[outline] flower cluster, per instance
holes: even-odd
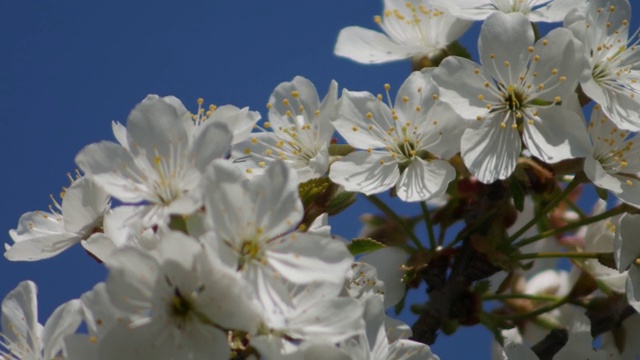
[[[385,0],[383,14],[374,18],[385,34],[355,26],[340,31],[334,54],[365,64],[412,59],[415,68],[392,97],[389,83],[384,95],[339,88],[334,79],[322,101],[311,81],[300,76],[276,86],[267,103],[268,119],[262,122],[258,112],[230,105],[206,108],[201,98],[193,114],[176,97],[149,95],[133,108],[125,124],[112,123],[115,140],[86,145],[74,159],[79,169],[49,210],[24,213],[5,248],[5,258],[16,262],[48,259],[78,243],[110,272],[105,281],[56,309],[43,327],[37,320],[36,284],[22,281],[3,301],[0,355],[3,359],[439,359],[430,350],[438,332],[481,323],[495,333],[495,357],[506,359],[636,358],[640,352],[632,330],[640,326],[640,220],[640,150],[635,138],[640,125],[638,34],[629,35],[629,0],[473,1]],[[385,214],[364,216],[365,228],[360,236],[348,241],[332,233],[329,219],[355,202],[359,192]],[[478,40],[479,64],[464,55],[456,41],[474,21],[483,21]],[[614,208],[600,200],[590,215],[575,204],[582,190],[591,186],[604,199],[609,192],[620,201]],[[398,314],[423,283],[427,290],[411,308],[418,318],[412,327],[386,315],[392,306]],[[382,193],[421,206],[422,214],[404,218],[376,195]],[[564,23],[541,36],[535,22]],[[426,224],[424,239],[413,229],[420,221]],[[557,265],[556,258],[571,258],[571,266]],[[599,348],[592,341],[602,334]]]

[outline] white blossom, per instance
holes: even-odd
[[[564,19],[566,15],[579,6],[584,3],[584,0],[434,0],[436,4],[444,6],[454,15],[464,19],[475,20],[484,20],[494,12],[511,13],[520,13],[524,15],[532,22],[560,22]]]
[[[423,201],[443,195],[450,181],[455,178],[455,170],[446,160],[459,151],[460,135],[463,130],[464,122],[447,104],[438,101],[438,93],[431,79],[431,69],[426,69],[420,72],[413,72],[398,90],[394,107],[388,106],[379,98],[368,92],[352,92],[344,89],[338,117],[334,122],[337,130],[351,146],[361,150],[349,154],[332,164],[329,175],[332,181],[344,186],[347,191],[357,191],[368,195],[383,192],[394,187],[399,198],[405,201]]]
[[[484,183],[491,183],[499,179],[506,179],[514,170],[524,144],[532,155],[546,162],[557,162],[565,159],[585,156],[588,148],[588,138],[584,123],[578,114],[567,107],[573,100],[578,79],[584,68],[584,60],[580,43],[565,29],[555,29],[534,44],[534,33],[527,19],[520,13],[506,14],[497,11],[487,19],[482,27],[478,44],[482,66],[460,57],[447,57],[433,73],[433,78],[439,87],[442,100],[451,104],[454,110],[471,122],[462,137],[461,155],[470,172]]]
[[[85,177],[79,177],[74,179],[69,174],[72,184],[67,188],[63,188],[61,205],[51,196],[53,203],[49,212],[43,211],[28,212],[20,217],[17,229],[10,230],[9,234],[14,242],[13,246],[5,243],[5,258],[14,261],[32,261],[45,259],[57,255],[75,244],[100,236],[103,218],[109,211],[110,205],[110,199],[107,193],[95,183]]]
[[[376,16],[374,19],[384,33],[356,26],[345,27],[340,33],[335,48],[335,54],[361,63],[370,64],[381,63],[425,56],[431,57],[439,54],[448,45],[460,37],[470,26],[471,22],[460,19],[450,14],[441,6],[435,6],[428,0],[384,0],[384,11],[382,16]]]
[[[588,67],[580,79],[582,91],[602,107],[602,111],[619,127],[626,130],[640,131],[640,85],[636,82],[640,76],[640,71],[638,67],[640,60],[640,54],[637,47],[639,40],[637,31],[630,35],[629,28],[629,17],[631,13],[630,5],[628,0],[591,0],[586,2],[586,6],[581,12],[576,12],[565,20],[565,27],[571,29],[576,38],[584,44],[584,50],[588,60]]]

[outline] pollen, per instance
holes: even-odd
[[[352,129],[355,133],[356,132],[358,131],[358,127],[354,126],[353,125]]]
[[[506,125],[504,122],[500,124],[500,127],[503,129],[507,128],[506,127]]]
[[[534,51],[534,47],[533,46],[529,46],[528,48],[528,52],[531,53]]]
[[[251,140],[251,142],[255,144],[258,143],[258,139],[255,137],[254,136]]]
[[[533,59],[534,62],[538,62],[540,60],[540,56],[539,55],[535,55],[533,58]]]
[[[201,105],[199,106],[203,105],[204,101],[204,99],[202,98],[198,98],[197,101],[198,105]]]
[[[548,45],[548,41],[547,39],[543,39],[542,41],[542,45],[544,46]]]
[[[416,108],[416,112],[421,112],[422,108],[421,110],[421,106],[417,106]]]
[[[245,148],[244,150],[244,154],[248,155],[252,152],[251,151],[249,148]]]
[[[480,69],[476,68],[475,70],[474,68],[474,74],[476,74],[476,75],[480,74]]]
[[[289,106],[289,104],[290,104],[288,99],[284,98],[286,99],[283,99],[282,103],[284,104],[282,105]]]
[[[507,68],[510,67],[510,62],[508,61],[504,61],[503,65]]]
[[[265,128],[271,128],[271,126],[270,122],[265,122],[264,125]]]
[[[433,94],[432,97],[433,100],[436,101],[438,100],[438,95],[437,94]]]
[[[272,151],[271,149],[267,149],[266,151],[265,149],[265,154],[268,155],[272,155]]]
[[[382,23],[382,20],[380,16],[374,16],[374,22],[378,23],[378,24]]]
[[[314,113],[315,116],[319,116],[320,114],[320,110],[315,110]]]
[[[407,103],[409,100],[408,96],[403,96],[402,98],[402,102],[405,103]]]
[[[559,79],[559,81],[563,82],[567,80],[566,76],[561,76]]]
[[[480,101],[483,101],[484,100],[484,96],[481,94],[482,95],[478,95],[477,99]]]
[[[291,96],[294,98],[298,98],[299,96],[299,92],[294,90],[294,91],[291,92]]]
[[[271,103],[267,103],[266,106],[267,109],[271,109],[272,108],[272,104]]]
[[[555,98],[554,96],[554,101],[558,103],[560,103],[562,100],[560,96],[556,96]]]
[[[633,184],[631,180],[626,180],[626,184],[630,186],[634,185]]]
[[[553,68],[555,69],[552,69],[551,73],[552,75],[556,75],[558,73],[558,69],[557,68]]]

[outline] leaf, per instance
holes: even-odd
[[[608,191],[604,189],[597,187],[596,186],[596,190],[595,188],[597,194],[601,199],[606,201],[608,197]]]
[[[597,259],[599,263],[605,266],[615,270],[618,270],[615,260],[613,251],[609,253],[599,253]]]
[[[520,212],[522,212],[524,208],[525,198],[525,192],[521,185],[518,181],[509,181],[509,189],[511,193],[514,203],[515,208]]]
[[[347,246],[352,255],[356,256],[365,253],[371,252],[385,247],[382,243],[370,238],[356,238],[351,241]]]

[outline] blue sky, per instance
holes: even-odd
[[[265,105],[275,85],[299,75],[310,78],[323,97],[331,78],[336,80],[341,88],[382,92],[387,81],[396,90],[409,74],[410,62],[371,66],[360,65],[332,55],[337,33],[345,26],[356,25],[375,28],[373,17],[381,12],[383,2],[368,0],[327,0],[303,3],[291,0],[253,1],[124,1],[94,2],[75,0],[50,1],[8,1],[0,3],[0,116],[0,151],[4,166],[0,196],[0,230],[5,231],[0,243],[11,241],[6,231],[16,227],[20,214],[38,209],[46,210],[50,203],[49,194],[57,195],[68,182],[65,174],[75,169],[73,159],[81,147],[100,140],[112,140],[111,120],[125,122],[129,111],[149,93],[177,96],[194,111],[197,98],[204,97],[206,104],[247,106],[264,114]],[[2,297],[22,280],[31,279],[39,286],[41,322],[60,304],[88,290],[105,276],[105,270],[77,247],[53,259],[34,263],[11,263],[0,257],[0,293]],[[433,350],[444,359],[457,359],[474,351],[475,358],[489,358],[490,334],[479,328],[465,329],[451,338],[442,335]],[[360,228],[352,224],[368,205],[364,201],[357,209],[334,224],[335,232],[346,237],[353,237]],[[479,27],[476,23],[461,41],[474,53]],[[401,214],[413,214],[416,208],[407,206],[400,209]]]

